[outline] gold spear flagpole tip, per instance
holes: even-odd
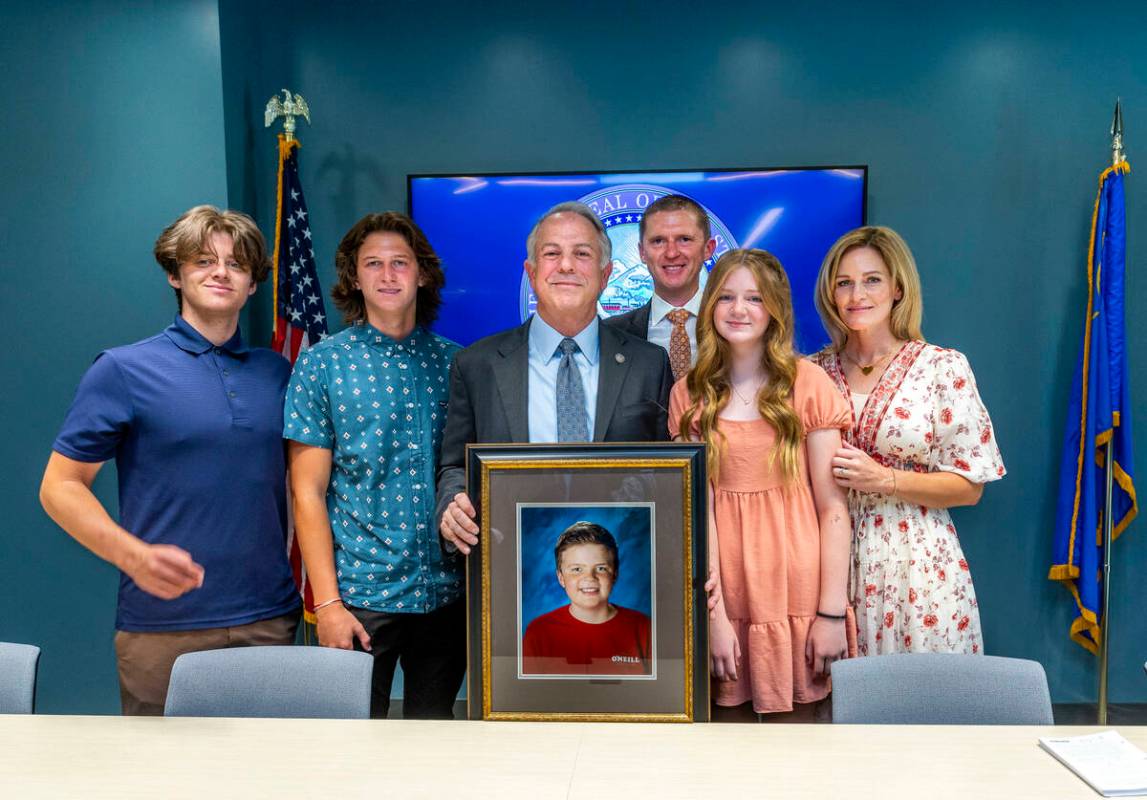
[[[1117,98],[1114,110],[1110,133],[1112,140],[1112,155],[1113,165],[1117,165],[1124,161],[1123,144],[1123,120],[1121,106],[1121,100]]]
[[[265,127],[269,127],[279,117],[283,118],[283,132],[287,141],[295,140],[296,117],[301,116],[310,124],[309,108],[304,98],[298,94],[293,94],[287,89],[282,89],[282,99],[276,94],[267,102],[265,110]]]

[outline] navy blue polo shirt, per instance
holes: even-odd
[[[79,462],[102,462],[115,458],[118,473],[120,524],[147,543],[173,544],[186,550],[205,570],[203,586],[174,600],[163,600],[142,591],[130,578],[121,574],[116,629],[128,631],[188,630],[241,625],[295,611],[300,603],[285,551],[286,511],[282,407],[291,366],[273,350],[246,347],[239,332],[216,348],[179,316],[171,327],[147,340],[101,352],[84,377],[52,449]]]

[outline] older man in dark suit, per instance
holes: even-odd
[[[619,330],[599,324],[597,302],[611,271],[611,243],[598,217],[586,205],[570,202],[551,208],[536,224],[527,241],[525,269],[537,299],[537,313],[521,326],[481,340],[457,354],[451,370],[449,407],[439,463],[437,501],[441,534],[447,545],[468,553],[478,540],[474,506],[464,491],[465,445],[475,442],[667,441],[667,405],[672,376],[665,350]]]
[[[700,275],[704,262],[712,256],[716,246],[707,213],[696,201],[682,195],[668,195],[655,201],[646,208],[639,226],[639,253],[653,280],[654,292],[650,302],[625,314],[610,318],[606,324],[663,347],[669,353],[674,380],[680,379],[696,359],[696,319],[700,309]]]

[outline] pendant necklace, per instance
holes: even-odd
[[[738,390],[735,384],[730,379],[730,386],[735,395],[736,395],[743,405],[747,406],[750,405],[750,400],[745,398]],[[762,383],[758,381],[752,396],[753,398],[761,387]]]
[[[867,376],[871,374],[874,369],[895,353],[899,351],[897,349],[884,354],[869,364],[862,364],[845,351],[844,354],[848,361],[849,361],[860,370],[863,375]]]

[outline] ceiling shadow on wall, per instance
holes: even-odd
[[[257,154],[256,130],[252,120],[257,118],[256,106],[252,102],[250,86],[245,86],[243,91],[240,139],[240,154],[241,173],[236,181],[235,194],[232,198],[233,203],[238,202],[238,207],[256,218],[260,219],[258,180],[256,165]],[[272,222],[273,220],[259,220],[265,223]]]
[[[369,207],[380,205],[382,198],[387,195],[388,183],[382,166],[377,159],[363,155],[348,143],[344,143],[340,151],[330,151],[321,161],[316,172],[316,183],[327,199],[334,213],[334,219],[341,221],[343,229],[349,228],[353,223],[367,212],[381,209]]]
[[[275,202],[273,189],[264,194],[260,189],[258,162],[262,154],[277,160],[277,155],[272,148],[273,139],[260,140],[255,122],[260,118],[262,110],[253,100],[250,85],[245,85],[242,93],[241,114],[236,122],[238,145],[234,160],[238,169],[229,170],[229,201],[232,207],[250,214],[256,221],[267,240],[268,254],[274,259]],[[245,324],[249,341],[254,345],[263,346],[269,345],[274,324],[273,293],[272,278],[268,278],[244,308]],[[272,201],[268,209],[261,207],[260,202],[268,198]],[[264,154],[259,152],[262,147],[267,148]]]

